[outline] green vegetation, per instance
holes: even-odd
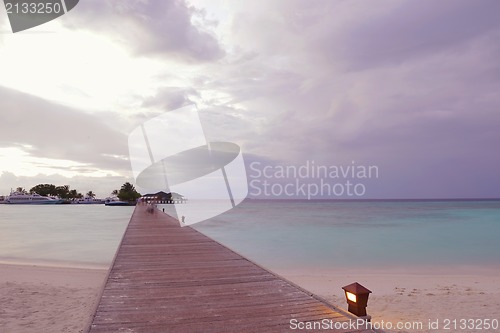
[[[74,190],[70,190],[69,193],[70,198],[76,198],[78,199],[83,198],[83,195],[80,193],[76,191],[78,190],[72,189]]]
[[[76,190],[70,190],[69,185],[56,186],[52,184],[40,184],[31,188],[29,192],[30,194],[36,193],[42,196],[55,196],[59,197],[63,199],[76,199],[81,198],[84,196]]]
[[[24,194],[33,194],[35,193],[42,196],[56,196],[62,199],[68,200],[79,199],[84,197],[81,193],[74,189],[70,189],[70,186],[68,185],[57,186],[53,184],[39,184],[31,188],[29,191],[28,191],[22,187],[17,187],[16,192]],[[127,182],[121,186],[120,190],[115,190],[110,194],[117,196],[121,201],[134,202],[141,197],[141,194],[137,192],[134,186],[131,183]],[[97,196],[93,191],[88,191],[86,194],[87,197],[94,198]]]
[[[119,191],[113,191],[113,193],[117,193],[119,200],[124,201],[130,202],[134,202],[139,198],[141,197],[141,194],[137,192],[135,188],[131,183],[127,182],[122,185],[122,186]]]

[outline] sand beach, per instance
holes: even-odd
[[[356,281],[367,287],[373,292],[370,296],[367,311],[372,317],[372,322],[380,324],[385,323],[386,332],[496,332],[500,330],[470,329],[452,329],[453,321],[476,319],[479,324],[483,319],[500,320],[500,269],[483,267],[451,267],[438,269],[434,267],[420,268],[409,268],[370,270],[343,269],[339,270],[331,269],[310,271],[306,273],[291,270],[279,271],[280,274],[293,282],[340,307],[346,310],[346,302],[341,287]],[[414,328],[406,329],[396,329],[399,323],[409,325]],[[434,324],[438,321],[438,330],[429,328],[429,322]]]
[[[419,269],[386,269],[378,271],[364,271],[349,269],[329,269],[309,271],[288,270],[277,273],[304,288],[331,302],[341,308],[346,308],[341,286],[357,281],[371,289],[373,293],[370,297],[368,311],[374,323],[391,323],[394,327],[399,323],[422,323],[422,328],[403,330],[391,329],[386,332],[443,332],[444,319],[500,319],[500,269],[462,267],[453,270]],[[54,332],[80,333],[85,331],[91,317],[107,272],[105,269],[97,269],[0,264],[0,331],[9,333]],[[441,330],[429,329],[428,322],[440,320]],[[489,330],[467,330],[467,332],[484,332]]]
[[[87,326],[93,313],[95,304],[107,273],[106,269],[92,269],[22,265],[0,264],[0,332],[13,333],[31,333],[50,332],[73,333],[85,332]]]

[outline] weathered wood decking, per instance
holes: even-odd
[[[153,214],[147,213],[145,206],[137,206],[113,262],[90,328],[89,333],[141,332],[148,333],[185,332],[190,333],[255,332],[264,333],[301,331],[290,329],[290,319],[306,322],[330,319],[336,322],[348,321],[352,318],[310,295],[301,289],[271,273],[200,233],[189,227],[180,227],[177,221],[160,212]],[[328,330],[332,332],[372,332],[348,329],[344,330]],[[315,330],[303,330],[311,333]]]

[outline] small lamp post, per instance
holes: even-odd
[[[356,282],[349,285],[342,287],[345,292],[346,299],[348,304],[348,311],[359,317],[366,317],[367,315],[366,309],[369,295],[372,292],[366,288],[358,283]]]

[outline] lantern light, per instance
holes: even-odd
[[[356,282],[341,288],[344,290],[348,305],[348,311],[359,317],[363,317],[367,316],[366,309],[369,295],[371,291],[360,284]]]

